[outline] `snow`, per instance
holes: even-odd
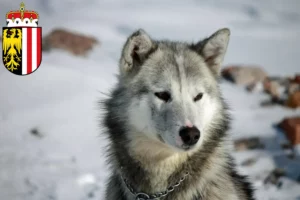
[[[99,121],[101,114],[98,103],[115,82],[115,75],[118,71],[117,65],[123,43],[131,32],[139,28],[145,29],[153,38],[189,41],[197,41],[223,27],[229,27],[232,31],[230,43],[224,64],[232,64],[236,63],[261,65],[270,75],[292,75],[299,70],[300,56],[300,0],[227,0],[204,0],[170,1],[106,0],[102,1],[92,0],[26,0],[26,9],[35,10],[41,15],[39,21],[45,35],[57,26],[94,36],[102,42],[86,58],[75,57],[66,52],[58,50],[43,54],[42,66],[34,73],[23,77],[12,75],[4,67],[0,68],[0,198],[7,200],[70,200],[102,199],[106,179],[109,173],[104,156],[107,141],[102,135]],[[300,160],[288,160],[278,144],[285,138],[271,126],[286,116],[300,115],[299,110],[290,110],[282,107],[262,108],[258,104],[267,97],[259,93],[249,94],[241,87],[224,82],[221,87],[232,111],[233,121],[231,133],[233,139],[245,137],[259,136],[266,145],[266,149],[233,153],[239,164],[248,158],[258,158],[257,163],[250,167],[239,166],[240,171],[249,175],[257,190],[256,195],[259,200],[300,200],[300,186],[292,176],[300,172]],[[284,178],[281,190],[274,186],[265,186],[262,181],[275,166],[283,167],[291,173],[290,178]],[[0,0],[1,23],[5,26],[5,12],[19,8],[19,3],[7,0]]]

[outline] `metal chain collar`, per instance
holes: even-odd
[[[183,177],[181,177],[179,181],[174,184],[174,185],[167,188],[168,189],[163,192],[159,192],[154,194],[149,194],[141,192],[135,192],[133,188],[129,183],[128,180],[121,175],[122,179],[129,190],[135,197],[135,200],[151,200],[156,199],[167,196],[169,193],[173,192],[175,188],[179,186],[186,178],[189,174],[189,172],[186,172]]]

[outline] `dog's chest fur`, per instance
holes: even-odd
[[[160,199],[169,200],[200,200],[204,199],[211,200],[219,200],[224,199],[237,200],[239,199],[234,184],[230,175],[230,169],[226,164],[230,160],[227,160],[227,155],[225,155],[223,147],[216,148],[214,152],[207,159],[199,159],[195,158],[196,154],[188,155],[190,154],[176,154],[166,157],[169,152],[161,152],[161,157],[151,157],[158,154],[154,150],[146,155],[137,145],[136,151],[129,153],[135,160],[139,160],[140,165],[139,167],[143,169],[144,173],[139,177],[135,177],[133,181],[131,177],[127,177],[132,183],[136,181],[136,183],[132,186],[139,190],[135,192],[147,191],[148,194],[152,194],[165,191],[170,186],[174,185],[180,178],[184,176],[185,172],[189,172],[190,175],[182,182],[182,184],[164,198]],[[134,197],[123,183],[123,189],[127,195],[126,199],[130,200]],[[122,175],[131,174],[126,172],[134,170],[125,168]],[[143,149],[147,149],[144,146]],[[202,163],[198,162],[201,160]]]

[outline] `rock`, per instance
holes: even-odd
[[[265,92],[269,93],[272,97],[281,98],[286,98],[286,96],[288,89],[290,85],[290,77],[269,77],[264,80],[264,88]]]
[[[282,188],[283,183],[284,182],[280,181],[277,183],[277,188],[280,189]]]
[[[246,86],[246,90],[250,92],[259,92],[264,90],[263,87],[263,83],[261,82],[257,82],[259,83],[253,83],[249,85]]]
[[[228,81],[232,82],[234,83],[235,81],[233,75],[233,71],[236,69],[233,67],[225,67],[221,72],[222,77]]]
[[[279,94],[276,96],[283,96],[286,94],[290,94],[294,92],[299,90],[300,92],[300,84],[298,81],[300,75],[296,75],[295,77],[269,77],[264,80],[264,90],[269,93],[272,94]]]
[[[259,138],[255,137],[251,138],[237,140],[234,142],[234,146],[236,151],[241,151],[251,149],[260,149],[264,148],[264,145],[260,142]]]
[[[285,104],[288,107],[292,108],[296,108],[300,107],[300,91],[297,91],[289,95],[287,100]]]
[[[241,163],[241,166],[251,166],[256,163],[257,159],[258,158],[251,158],[247,159]]]
[[[268,76],[267,79],[271,81],[275,81],[279,83],[281,85],[287,86],[290,82],[291,78],[292,77],[287,76],[287,77],[270,76]]]
[[[271,97],[269,100],[263,101],[259,104],[263,107],[265,107],[277,105],[284,105],[285,100],[284,102],[284,100],[277,97]]]
[[[293,149],[293,146],[289,143],[282,143],[281,146],[282,149],[286,150]]]
[[[294,152],[294,148],[292,144],[288,142],[284,142],[286,143],[282,143],[281,146],[281,147],[289,159],[295,159],[296,155],[295,150]]]
[[[51,48],[52,48],[50,43],[47,39],[43,38],[42,41],[42,51],[46,52],[45,51],[47,52],[51,50]]]
[[[291,151],[287,153],[287,157],[290,159],[295,159],[296,158],[296,154],[292,151]]]
[[[260,67],[254,66],[250,66],[244,65],[246,66],[238,65],[232,65],[234,66],[229,66],[224,68],[221,73],[223,78],[239,85],[244,85],[246,86],[260,82],[262,82],[267,76],[266,72],[262,69]]]
[[[274,98],[278,98],[280,97],[279,88],[280,90],[280,85],[277,81],[273,81],[268,79],[265,79],[263,82],[264,91],[269,94],[272,95],[270,96]]]
[[[90,192],[89,192],[87,196],[89,197],[87,198],[94,198],[95,196],[94,192],[92,191]]]
[[[300,74],[296,74],[294,78],[292,79],[291,80],[292,83],[300,84]]]
[[[70,52],[75,55],[86,55],[87,52],[93,48],[93,46],[99,43],[94,37],[85,36],[80,34],[74,33],[71,32],[66,30],[61,29],[57,29],[55,30],[54,30],[48,35],[44,38],[43,39],[43,50],[46,51],[55,48],[63,49]]]
[[[289,140],[293,145],[300,144],[300,117],[293,117],[289,118],[285,118],[282,122],[280,122],[278,126],[282,129]]]
[[[38,130],[40,129],[34,128],[30,130],[30,133],[35,136],[41,138],[43,137],[43,133],[42,135],[41,132]]]
[[[293,82],[291,82],[288,87],[287,89],[287,93],[288,95],[292,95],[294,93],[298,91],[300,91],[300,84]]]
[[[279,104],[284,106],[288,106],[292,108],[294,108],[298,107],[299,103],[298,95],[295,95],[296,92],[300,92],[300,84],[297,83],[297,75],[295,78],[287,77],[270,77],[266,78],[263,82],[263,87],[265,92],[269,94],[270,94],[271,98],[268,102],[264,102],[262,105],[264,106],[269,105],[274,105]]]
[[[281,178],[279,177],[285,176],[286,173],[284,169],[278,168],[277,168],[272,171],[270,173],[266,178],[264,181],[264,184],[270,184],[270,183],[274,185],[278,185],[280,183],[279,179]]]

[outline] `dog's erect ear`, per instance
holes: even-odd
[[[140,67],[154,49],[154,43],[144,30],[140,29],[139,30],[133,33],[127,40],[127,41],[124,46],[123,49],[120,61],[120,70],[122,75],[126,75],[129,73],[137,72],[138,71]]]
[[[223,28],[214,33],[213,35],[206,39],[198,43],[191,46],[193,50],[194,50],[202,56],[207,64],[215,75],[219,75],[220,73],[220,65],[222,64],[227,48],[229,40],[230,34],[230,30],[227,28]]]

